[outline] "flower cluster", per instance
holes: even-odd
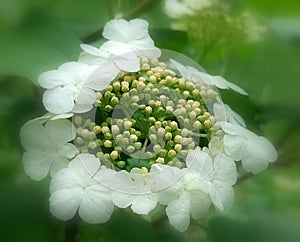
[[[194,63],[186,64],[175,59],[181,54],[171,53],[174,57],[161,61],[165,52],[156,48],[148,32],[148,23],[140,19],[130,20],[116,19],[108,22],[104,27],[103,36],[108,40],[98,48],[88,45],[80,45],[83,50],[78,61],[63,64],[56,70],[47,71],[39,76],[39,84],[46,89],[42,100],[48,114],[28,122],[21,128],[21,141],[26,151],[22,157],[26,173],[34,180],[41,180],[50,173],[50,210],[55,217],[64,220],[69,220],[78,212],[79,216],[88,223],[103,223],[108,221],[115,207],[122,208],[130,207],[134,213],[147,215],[159,204],[165,206],[169,222],[180,231],[184,231],[189,227],[190,217],[197,219],[205,216],[212,204],[218,210],[223,211],[230,207],[234,198],[233,186],[237,179],[236,162],[240,161],[245,171],[256,173],[263,171],[269,163],[275,161],[277,154],[270,142],[246,129],[243,119],[222,102],[216,88],[231,89],[243,95],[248,95],[243,89],[219,76],[213,76],[206,73]]]

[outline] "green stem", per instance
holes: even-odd
[[[115,7],[114,2],[114,0],[106,0],[109,12],[109,15],[112,20],[115,16],[115,9],[114,5]]]
[[[77,241],[78,227],[78,217],[76,216],[70,220],[66,222],[65,233],[65,235],[64,242],[75,242]]]

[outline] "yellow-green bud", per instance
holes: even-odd
[[[124,127],[127,131],[128,130],[132,127],[132,122],[128,120],[127,119],[124,123]]]
[[[131,146],[128,146],[126,150],[130,153],[134,152],[135,151],[135,147],[130,145]]]
[[[88,145],[88,146],[90,149],[94,149],[97,148],[98,145],[97,144],[95,141],[90,141]]]
[[[112,142],[110,140],[106,140],[105,142],[104,140],[104,147],[108,148],[112,147]]]
[[[104,126],[104,128],[103,126],[101,130],[103,134],[111,132],[110,131],[110,129],[106,126]]]
[[[168,157],[172,158],[172,157],[176,156],[176,151],[174,150],[169,150],[168,153]]]
[[[159,153],[162,148],[160,145],[157,144],[153,146],[153,150],[157,155]]]
[[[168,132],[165,134],[166,141],[167,140],[171,140],[172,138],[172,133]]]
[[[181,144],[182,142],[182,136],[180,135],[176,135],[174,138],[174,142],[178,144]]]
[[[115,160],[119,157],[119,153],[115,150],[111,152],[110,157],[114,160]]]
[[[124,161],[119,161],[116,163],[119,168],[124,168],[126,164],[126,162]]]
[[[100,126],[96,125],[94,128],[95,135],[96,134],[102,133],[101,132],[102,130]]]
[[[132,142],[136,142],[138,139],[138,137],[134,134],[132,134],[130,135],[130,139]]]
[[[174,149],[177,153],[178,152],[182,149],[182,145],[180,144],[175,144]]]

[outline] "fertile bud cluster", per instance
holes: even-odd
[[[220,127],[213,116],[209,113],[205,104],[205,100],[214,99],[218,92],[199,82],[187,81],[168,68],[166,63],[155,60],[143,58],[141,62],[142,69],[138,72],[127,73],[123,72],[102,92],[97,93],[97,107],[95,123],[78,115],[74,118],[77,126],[77,137],[75,142],[81,153],[94,153],[106,166],[129,170],[135,167],[150,169],[153,164],[157,163],[170,165],[180,168],[185,167],[185,160],[188,153],[195,148],[207,147],[212,135],[223,135]]]

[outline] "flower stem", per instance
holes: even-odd
[[[65,233],[65,237],[64,242],[75,242],[77,241],[78,227],[78,217],[76,216],[70,220],[66,222]]]

